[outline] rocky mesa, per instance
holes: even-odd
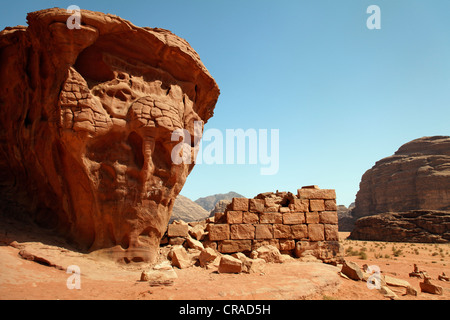
[[[358,219],[350,236],[350,239],[415,242],[448,242],[450,238],[450,136],[433,136],[414,140],[400,147],[395,154],[379,161],[363,175],[356,199],[356,205],[352,212],[353,218]]]
[[[416,139],[401,146],[395,154],[379,161],[362,176],[359,190],[356,197],[355,206],[352,215],[357,218],[387,212],[402,212],[412,210],[450,210],[450,136],[435,136]]]

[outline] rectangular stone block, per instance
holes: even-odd
[[[230,225],[226,224],[210,224],[208,228],[209,234],[209,240],[211,241],[215,241],[226,240],[230,239]]]
[[[240,240],[251,240],[255,238],[255,226],[254,226],[250,224],[235,224],[230,226],[230,235],[231,239]]]
[[[233,198],[232,201],[231,207],[233,211],[248,211],[249,209],[249,199],[245,198]]]
[[[325,211],[325,205],[324,200],[310,200],[310,211]]]
[[[337,207],[336,200],[325,200],[325,211],[337,211]]]
[[[305,223],[305,214],[301,212],[302,213],[287,213],[283,214],[283,224],[290,225],[298,224],[302,224]]]
[[[265,207],[274,207],[278,205],[277,200],[273,198],[266,198],[265,197],[264,202]]]
[[[255,239],[271,239],[274,237],[273,234],[273,226],[270,224],[259,224],[255,225]]]
[[[324,226],[324,230],[325,240],[330,241],[337,241],[339,240],[338,225],[336,224],[325,224]]]
[[[280,249],[279,242],[279,240],[277,239],[269,239],[265,240],[253,240],[252,246],[252,250],[255,250],[263,246],[270,245],[271,245],[277,248],[278,249]]]
[[[224,212],[216,212],[214,218],[214,223],[219,224],[226,223],[226,216]]]
[[[243,212],[241,211],[228,211],[226,212],[227,218],[227,223],[230,224],[242,224],[243,222]]]
[[[281,224],[283,220],[282,215],[281,213],[275,212],[267,212],[260,214],[260,223],[263,224]]]
[[[280,207],[279,210],[280,213],[290,213],[291,211],[289,207]]]
[[[188,224],[171,224],[168,226],[168,230],[167,233],[168,237],[187,237],[189,228]]]
[[[289,206],[291,209],[291,211],[300,212],[305,212],[309,211],[309,200],[307,199],[294,199],[293,204],[292,202]]]
[[[274,224],[273,226],[273,230],[274,238],[277,239],[290,239],[292,236],[291,232],[291,228],[289,225],[279,224]]]
[[[303,224],[299,225],[293,225],[291,226],[291,230],[292,238],[298,240],[303,239],[307,239],[308,237],[308,232],[307,225]]]
[[[243,215],[243,223],[246,224],[255,224],[259,223],[259,217],[258,213],[250,212],[244,212]]]
[[[322,241],[325,239],[324,230],[324,225],[322,224],[308,224],[308,236],[311,241]]]
[[[279,246],[280,246],[279,250],[282,251],[287,251],[294,250],[295,248],[295,240],[284,239],[280,239],[279,242]]]
[[[252,240],[224,240],[219,242],[218,248],[219,252],[224,253],[232,253],[250,251],[252,250]]]
[[[318,212],[307,212],[305,213],[306,219],[306,223],[309,224],[315,224],[320,223],[320,220]]]
[[[301,199],[312,199],[331,200],[336,199],[336,193],[334,189],[319,189],[305,188],[301,188],[303,189],[298,189],[298,198]]]
[[[279,212],[279,208],[282,206],[279,205],[274,205],[276,206],[266,207],[264,208],[264,212]]]
[[[338,223],[338,216],[336,211],[324,211],[319,214],[320,219],[320,223],[326,224],[330,224],[337,225]]]
[[[262,199],[250,199],[249,202],[249,211],[252,212],[263,212],[264,210],[265,205],[264,204],[264,200]]]

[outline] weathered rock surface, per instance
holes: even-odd
[[[196,53],[186,41],[163,29],[140,28],[116,16],[81,10],[81,29],[69,29],[66,23],[71,14],[56,8],[28,14],[28,27],[7,28],[0,33],[0,169],[0,213],[21,218],[30,217],[41,226],[58,231],[82,249],[92,251],[100,249],[117,260],[134,261],[154,261],[161,237],[166,229],[175,200],[193,166],[188,164],[175,165],[171,159],[172,148],[179,143],[170,140],[174,129],[186,129],[193,137],[200,138],[203,127],[194,126],[194,121],[207,121],[212,115],[219,93],[218,87]],[[194,155],[199,139],[184,145]]]
[[[361,240],[401,242],[443,243],[450,241],[450,212],[446,211],[418,210],[399,213],[386,213],[365,217],[358,219],[352,232],[349,237],[350,239]]]
[[[242,261],[237,258],[233,257],[229,255],[224,255],[221,257],[220,264],[218,270],[219,273],[240,273],[242,270]]]
[[[360,268],[357,264],[351,261],[344,261],[343,265],[342,266],[341,272],[348,277],[353,280],[354,280],[358,281],[363,279],[363,273]]]
[[[353,202],[349,208],[343,205],[338,205],[337,207],[338,221],[339,231],[344,232],[350,232],[354,229],[354,224],[357,219],[354,218],[351,213],[354,207],[354,203]]]
[[[360,185],[360,189],[356,197],[356,203],[352,215],[357,218],[387,212],[403,212],[413,210],[450,210],[450,136],[435,136],[416,139],[401,146],[395,154],[379,161],[363,175]]]

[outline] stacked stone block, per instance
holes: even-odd
[[[335,190],[329,189],[320,189],[314,186],[300,188],[296,195],[287,192],[267,193],[261,194],[253,199],[241,198],[234,198],[224,213],[217,213],[215,217],[215,223],[208,224],[209,240],[208,246],[215,247],[220,253],[250,252],[264,245],[272,245],[285,253],[296,253],[297,257],[302,251],[302,247],[329,249],[333,251],[339,251],[338,222]],[[337,252],[332,252],[324,256],[333,256]]]

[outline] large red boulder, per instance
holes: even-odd
[[[185,129],[194,137],[194,129],[198,140],[188,145],[193,155],[203,127],[194,126],[194,121],[206,122],[211,117],[219,95],[219,88],[195,52],[186,41],[163,29],[140,28],[116,16],[82,10],[80,28],[68,28],[67,21],[72,14],[63,9],[54,8],[28,14],[28,27],[5,28],[0,34],[0,210],[4,216],[30,217],[41,226],[58,231],[82,249],[89,251],[101,249],[115,259],[129,261],[154,261],[161,236],[166,230],[174,202],[194,164],[174,164],[171,158],[172,149],[178,142],[171,141],[171,134],[176,129]]]

